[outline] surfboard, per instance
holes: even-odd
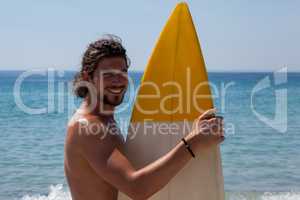
[[[194,120],[207,109],[213,108],[213,102],[204,61],[201,50],[198,38],[187,3],[179,3],[173,11],[161,33],[150,58],[142,79],[134,105],[125,146],[125,154],[136,169],[139,169],[156,160],[172,149],[175,145],[179,143],[181,138],[190,132]],[[202,151],[193,159],[163,188],[149,199],[154,200],[183,200],[187,199],[192,200],[224,200],[224,190],[220,151],[219,146],[213,146],[210,148]],[[122,193],[119,193],[119,200],[126,200],[131,199]]]

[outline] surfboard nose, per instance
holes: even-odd
[[[213,105],[205,65],[196,31],[187,3],[181,2],[176,5],[161,33],[146,67],[136,99],[131,120],[133,122],[143,121],[147,119],[154,121],[172,121],[193,120],[206,110],[213,107]]]
[[[177,3],[171,15],[172,16],[177,15],[175,14],[182,15],[188,14],[190,15],[189,7],[187,3],[188,2],[183,2],[185,1]]]

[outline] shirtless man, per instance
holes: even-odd
[[[122,151],[124,143],[121,134],[111,134],[110,128],[105,129],[115,123],[113,115],[115,107],[121,103],[128,85],[127,72],[129,63],[126,52],[121,43],[117,38],[111,36],[99,40],[90,44],[83,57],[82,62],[82,70],[75,76],[74,85],[74,91],[76,95],[83,98],[81,106],[74,114],[68,125],[65,147],[65,172],[73,200],[117,200],[118,191],[122,191],[134,200],[143,200],[148,198],[161,189],[193,158],[183,142],[180,142],[165,155],[154,162],[140,169],[135,169],[128,160]],[[222,120],[210,115],[211,110],[198,117],[193,124],[196,124],[190,134],[185,137],[185,139],[196,156],[199,149],[208,147],[211,145],[216,145],[224,140],[222,123]],[[216,130],[210,128],[217,126],[222,128]]]

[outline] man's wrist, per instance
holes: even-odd
[[[194,159],[195,157],[195,155],[190,145],[185,139],[186,138],[182,138],[181,141],[184,143],[185,147],[185,148],[188,152],[188,154],[189,152]]]

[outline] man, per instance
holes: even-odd
[[[119,190],[136,200],[142,200],[148,198],[161,189],[176,175],[201,148],[206,148],[212,145],[216,145],[224,140],[222,123],[221,119],[214,117],[212,110],[207,111],[196,120],[193,129],[190,134],[185,137],[185,141],[180,142],[165,155],[154,162],[140,169],[135,169],[128,160],[123,152],[124,143],[120,131],[116,128],[115,121],[113,116],[115,107],[121,103],[128,85],[127,72],[129,65],[129,61],[126,52],[119,39],[113,36],[109,36],[108,38],[104,38],[90,44],[84,54],[82,61],[82,67],[80,71],[76,76],[74,82],[74,91],[76,95],[83,98],[81,106],[74,114],[68,125],[65,148],[65,172],[72,196],[73,200],[116,200],[118,195]],[[186,142],[188,146],[183,143]]]

